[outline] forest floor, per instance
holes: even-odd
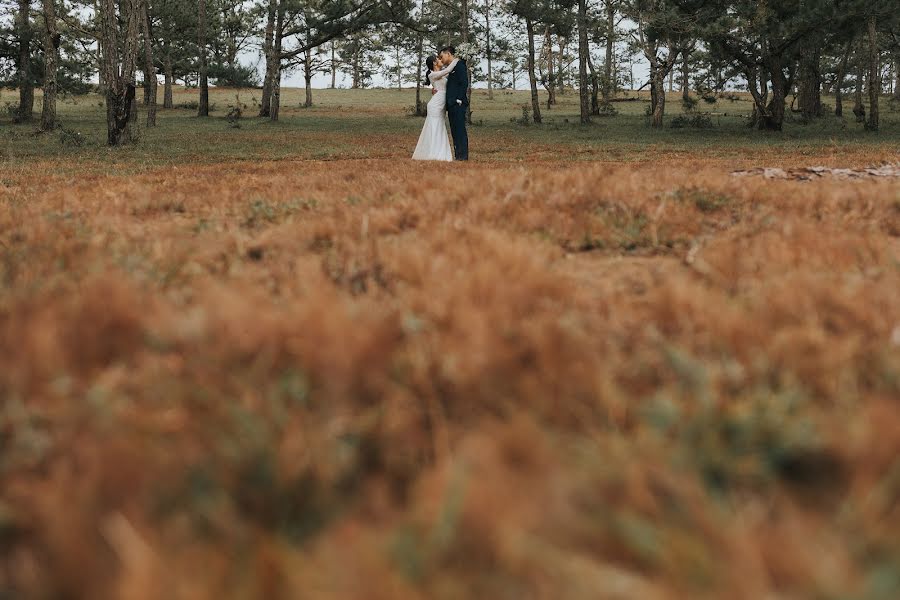
[[[317,108],[297,109],[301,91],[288,90],[278,124],[245,116],[236,128],[223,117],[236,92],[216,89],[214,118],[198,120],[189,108],[164,111],[137,146],[105,149],[103,111],[97,98],[69,99],[61,109],[64,132],[36,135],[33,126],[0,124],[0,597],[171,598],[564,598],[895,599],[900,582],[900,179],[790,181],[731,175],[737,169],[876,166],[900,161],[900,114],[885,108],[883,131],[875,136],[834,117],[767,135],[744,127],[749,102],[724,100],[712,107],[713,129],[650,131],[641,101],[618,103],[621,115],[581,128],[571,93],[541,127],[516,124],[525,94],[476,95],[471,164],[434,165],[409,161],[422,121],[406,115],[409,91],[316,91]],[[188,103],[196,92],[179,89],[176,102]],[[251,115],[254,93],[239,93]]]

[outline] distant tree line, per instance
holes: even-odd
[[[396,88],[416,85],[415,111],[423,115],[429,94],[423,92],[423,59],[441,44],[469,42],[479,49],[472,76],[486,86],[491,99],[498,89],[526,86],[531,90],[530,118],[539,123],[564,93],[579,93],[581,122],[616,112],[612,104],[623,89],[648,89],[650,94],[649,121],[654,128],[664,126],[667,93],[679,89],[686,107],[734,88],[749,91],[754,107],[751,124],[760,130],[781,130],[789,110],[810,121],[825,115],[824,93],[835,96],[834,113],[841,117],[850,101],[854,118],[869,130],[879,129],[880,104],[887,93],[900,103],[900,11],[893,0],[412,0],[0,0],[0,85],[18,90],[18,103],[8,108],[18,122],[38,121],[42,130],[57,128],[56,103],[59,94],[82,94],[96,86],[105,97],[109,145],[125,144],[134,138],[139,107],[145,107],[146,127],[155,126],[158,77],[163,81],[162,107],[173,107],[173,87],[179,82],[198,89],[197,110],[199,117],[209,116],[209,85],[262,88],[259,115],[277,121],[281,105],[281,83],[286,73],[299,71],[306,84],[305,106],[313,106],[312,77],[323,74],[334,88],[341,77],[354,89],[369,86],[377,75]],[[647,81],[636,81],[633,67],[638,60],[650,65]],[[36,88],[44,90],[40,116],[34,114]],[[247,63],[255,55],[260,63]]]

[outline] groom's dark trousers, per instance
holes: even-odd
[[[455,160],[465,161],[469,159],[468,144],[468,138],[466,124],[466,107],[461,105],[456,104],[448,107],[449,118],[451,133],[454,145],[455,155]]]
[[[465,60],[460,60],[457,66],[450,74],[447,79],[447,107],[454,146],[456,160],[465,161],[469,158],[468,138],[466,127],[466,120],[467,106],[469,101],[467,92],[469,83],[468,68]]]

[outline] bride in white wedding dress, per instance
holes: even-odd
[[[446,77],[451,73],[458,63],[458,59],[453,61],[445,69],[437,57],[429,57],[426,62],[429,71],[427,77],[437,91],[427,105],[427,118],[413,156],[413,160],[454,161],[445,123],[447,82]]]

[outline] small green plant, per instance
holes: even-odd
[[[240,128],[241,124],[240,122],[243,116],[243,112],[247,107],[246,105],[242,104],[238,95],[236,95],[234,104],[229,106],[226,115],[226,119],[232,128]]]
[[[692,96],[688,96],[683,98],[682,103],[683,110],[688,113],[693,112],[699,103],[698,99]]]
[[[76,147],[82,147],[84,144],[84,136],[78,131],[67,128],[63,126],[59,126],[59,141],[63,146]]]
[[[675,117],[671,122],[670,126],[675,129],[693,128],[694,129],[710,129],[714,127],[711,117],[706,114],[700,113],[692,116],[686,115],[680,115]]]
[[[524,126],[528,126],[532,123],[531,109],[530,105],[526,104],[521,104],[521,116],[515,121],[519,124]]]
[[[597,116],[604,118],[615,117],[620,113],[614,106],[611,102],[602,102],[598,108]]]
[[[691,203],[700,211],[706,213],[711,213],[716,212],[732,204],[733,200],[730,196],[715,191],[698,188],[688,188],[679,190],[674,193],[675,199],[681,202]]]

